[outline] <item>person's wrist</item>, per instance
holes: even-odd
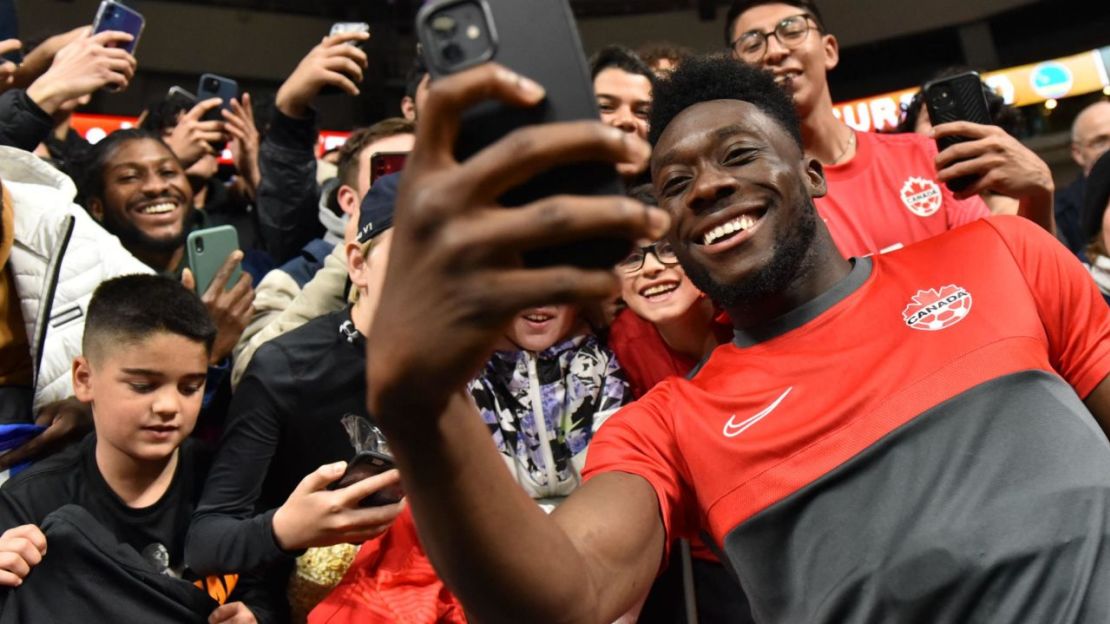
[[[311,102],[311,98],[306,98],[302,95],[289,93],[280,89],[275,99],[275,107],[283,114],[289,117],[299,119],[303,119],[309,116],[308,110]]]
[[[286,515],[287,511],[284,505],[277,509],[272,518],[271,523],[271,529],[275,544],[283,551],[290,552],[299,550],[299,546],[292,543],[289,534],[290,529],[287,525]]]
[[[70,98],[64,88],[58,82],[51,80],[42,80],[40,79],[31,84],[26,91],[27,95],[42,111],[51,116],[57,111],[63,102]]]

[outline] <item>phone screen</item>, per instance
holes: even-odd
[[[133,54],[144,26],[144,19],[141,14],[130,8],[111,0],[104,0],[99,7],[93,26],[94,34],[107,31],[119,31],[133,35],[133,41],[122,45],[120,47]]]
[[[377,180],[386,175],[401,171],[404,167],[409,152],[376,152],[371,155],[370,162],[370,184],[372,185]]]

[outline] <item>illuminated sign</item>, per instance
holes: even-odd
[[[1059,99],[1099,91],[1110,85],[1107,69],[1107,60],[1110,56],[1110,46],[1100,49],[1057,59],[984,73],[983,80],[1009,104],[1020,107],[1044,102],[1049,99]],[[908,103],[919,88],[913,87],[868,98],[837,104],[833,114],[858,131],[887,130],[894,128],[900,122],[902,106]]]

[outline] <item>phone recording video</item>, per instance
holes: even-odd
[[[370,185],[373,186],[374,182],[383,176],[402,171],[403,169],[409,152],[374,152],[370,157]]]
[[[980,124],[991,124],[991,118],[981,79],[977,72],[973,71],[939,79],[927,83],[923,89],[925,103],[931,122],[934,126],[955,121],[968,121]],[[965,189],[975,182],[975,176],[964,176],[947,182],[948,188],[956,193]],[[970,139],[960,136],[950,136],[937,138],[937,149],[942,151],[951,146]]]

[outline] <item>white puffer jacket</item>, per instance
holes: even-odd
[[[15,243],[9,260],[34,359],[40,362],[36,373],[34,405],[36,412],[43,405],[72,395],[71,362],[80,352],[87,306],[94,290],[101,282],[119,275],[154,272],[125,249],[116,237],[108,233],[74,202],[76,188],[71,179],[30,153],[13,148],[0,146],[0,180],[11,196],[15,218]]]

